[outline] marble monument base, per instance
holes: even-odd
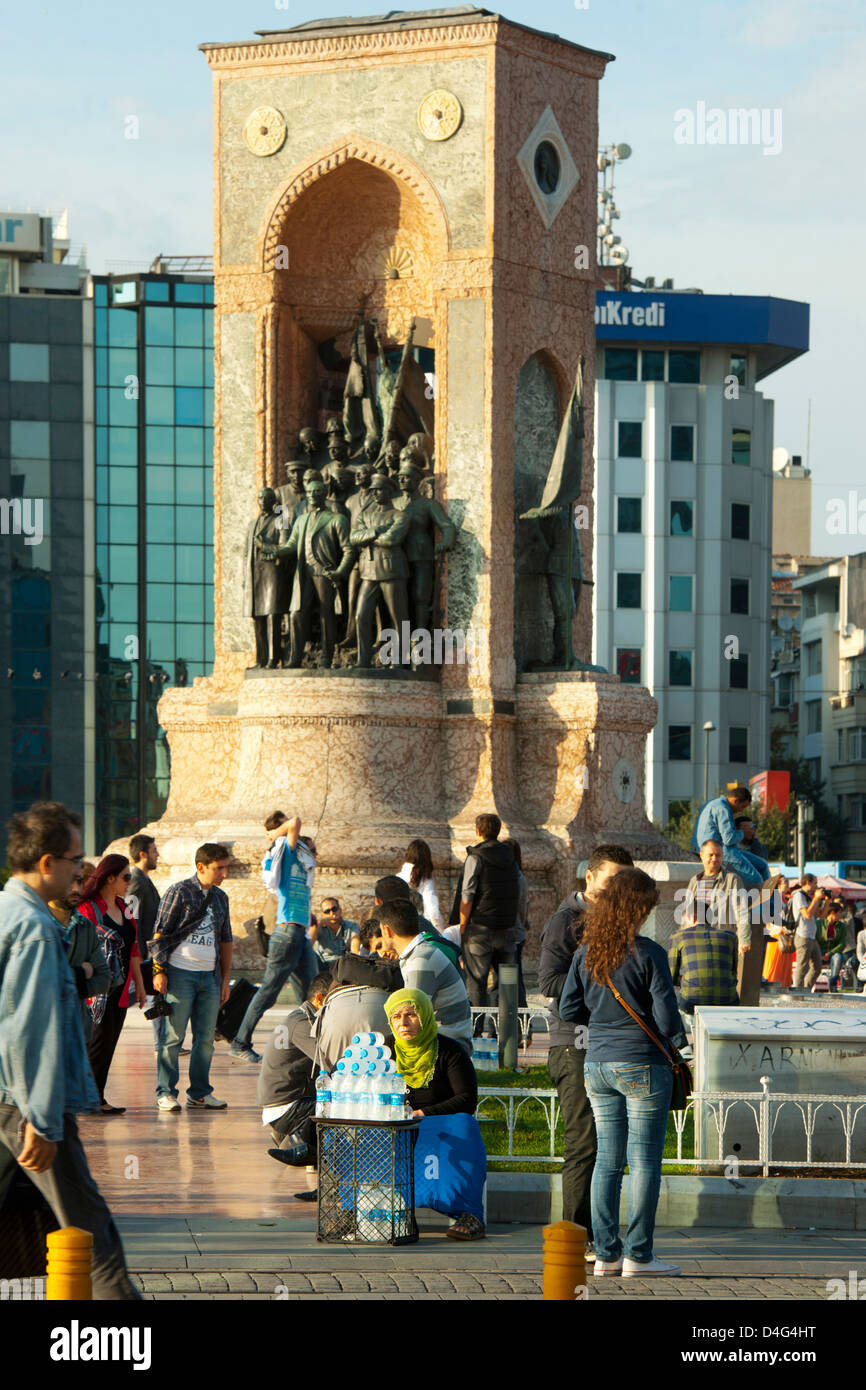
[[[257,942],[248,940],[250,926],[260,914],[273,919],[274,898],[261,885],[259,865],[266,846],[262,822],[275,809],[302,816],[303,832],[314,835],[319,853],[315,903],[328,893],[339,897],[345,917],[357,919],[370,904],[375,879],[400,867],[408,841],[423,837],[431,846],[441,909],[446,922],[467,845],[475,841],[475,815],[495,810],[503,822],[503,834],[519,839],[530,890],[531,935],[526,954],[537,955],[537,938],[547,918],[574,886],[576,864],[604,839],[628,845],[637,860],[668,858],[672,849],[645,818],[643,788],[645,739],[655,720],[656,704],[647,691],[596,671],[522,676],[508,694],[445,683],[357,676],[352,680],[288,671],[251,672],[239,665],[164,694],[159,712],[171,749],[171,793],[164,816],[145,829],[156,836],[160,853],[157,887],[191,873],[195,848],[208,839],[230,845],[233,859],[225,886],[231,898],[238,965],[261,965]]]

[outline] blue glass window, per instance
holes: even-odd
[[[107,285],[104,283],[96,283],[94,286],[94,302],[96,306],[103,306],[107,305]]]
[[[108,459],[108,433],[107,428],[96,428],[96,448],[95,459],[97,465],[107,465]]]
[[[637,371],[638,357],[636,349],[624,349],[607,347],[604,355],[605,379],[614,380],[637,380]]]
[[[108,549],[108,562],[107,573],[112,583],[127,582],[131,583],[135,581],[137,574],[137,546],[128,544],[117,544],[113,534]]]
[[[670,350],[668,361],[668,379],[670,383],[676,383],[695,384],[700,382],[701,362],[701,354],[699,350]]]
[[[672,461],[694,461],[694,427],[690,425],[672,425],[671,430],[671,446],[670,457]]]
[[[192,466],[201,467],[204,461],[203,450],[205,431],[199,428],[185,427],[176,431],[176,457],[178,466]]]
[[[164,464],[171,465],[174,461],[174,431],[170,427],[158,426],[148,426],[146,430],[146,459],[148,463]]]
[[[617,457],[631,457],[638,458],[642,457],[642,422],[621,421],[618,425],[617,450]]]
[[[175,472],[172,468],[160,465],[156,466],[148,464],[146,470],[146,491],[148,504],[171,504],[174,500],[174,486]]]
[[[174,311],[170,308],[153,307],[147,306],[145,310],[145,341],[148,346],[172,346],[174,341]]]
[[[642,599],[642,573],[618,573],[616,577],[616,608],[640,608]]]
[[[200,389],[183,387],[175,387],[175,417],[178,425],[204,425],[204,397],[207,393]]]
[[[187,308],[177,308],[175,312],[175,341],[177,346],[190,347],[203,347],[204,337],[203,311],[199,309]]]
[[[169,300],[169,283],[163,282],[148,280],[145,285],[145,297],[148,302],[160,302],[167,303]]]
[[[174,417],[174,393],[170,387],[147,386],[145,392],[145,415],[147,425],[172,425]]]
[[[175,589],[176,603],[176,617],[179,622],[201,622],[204,614],[204,585],[178,584]]]
[[[178,581],[184,583],[202,583],[204,579],[204,546],[185,546],[181,549],[178,549],[176,571]]]
[[[204,660],[204,632],[202,623],[177,623],[177,641],[176,652],[177,656],[187,661],[200,662]]]
[[[112,348],[108,352],[110,380],[109,384],[114,387],[126,388],[126,377],[130,375],[138,376],[138,354],[136,350],[127,348]]]
[[[671,724],[668,729],[668,757],[670,761],[691,761],[691,727]]]
[[[138,459],[138,435],[136,429],[113,426],[108,433],[109,466],[137,467]]]
[[[109,392],[110,425],[115,426],[134,426],[138,419],[138,402],[137,395],[128,396],[125,389],[112,387]],[[138,391],[137,377],[130,384],[130,390]]]
[[[204,285],[195,283],[185,283],[179,282],[175,284],[174,290],[176,303],[188,303],[201,304],[204,298]]]
[[[94,340],[97,347],[105,346],[108,340],[107,327],[107,311],[103,309],[97,308],[94,313]]]
[[[181,572],[181,565],[187,554],[196,552],[177,551],[174,546],[152,543],[147,545],[147,573],[150,581],[158,581],[164,584],[170,584],[174,582],[175,576],[175,566],[177,561],[177,578],[182,579],[189,577]]]
[[[203,470],[184,469],[176,472],[176,501],[183,504],[200,505],[204,502],[203,481]]]
[[[94,379],[96,387],[108,385],[108,350],[105,348],[94,348],[95,368],[95,375]]]
[[[693,608],[692,596],[693,588],[693,576],[672,575],[669,579],[669,611],[691,612]]]
[[[117,505],[126,505],[135,506],[137,502],[137,488],[138,476],[136,471],[128,469],[109,469],[110,501],[112,508]]]
[[[670,536],[693,536],[693,515],[694,505],[691,501],[683,500],[671,500],[670,505]]]
[[[167,505],[147,505],[147,542],[175,543],[175,508]]]
[[[204,309],[204,347],[213,348],[213,309]]]
[[[148,658],[152,661],[165,662],[173,661],[175,654],[175,629],[173,623],[159,622],[148,622],[147,635]]]
[[[95,391],[95,421],[97,426],[103,426],[108,424],[108,390],[104,387],[97,387]]]
[[[137,343],[137,315],[135,311],[120,309],[109,309],[108,314],[108,342],[113,347],[135,347]]]
[[[110,617],[112,622],[135,624],[137,617],[138,587],[134,584],[112,584],[109,595]]]
[[[130,544],[134,545],[137,539],[137,508],[133,506],[119,506],[110,510],[110,541],[120,544]]]
[[[172,622],[174,618],[174,600],[175,588],[169,583],[154,583],[148,582],[146,592],[148,633],[150,637],[153,624],[163,622]]]
[[[171,348],[147,346],[145,354],[145,379],[150,386],[157,385],[169,386],[173,385],[173,361],[174,355]]]
[[[175,384],[184,387],[201,387],[203,382],[203,362],[204,356],[203,349],[191,348],[176,348],[175,353]]]
[[[692,652],[688,650],[670,650],[669,655],[669,686],[686,687],[692,687]]]
[[[177,506],[176,510],[176,537],[178,544],[202,544],[204,540],[204,507]]]

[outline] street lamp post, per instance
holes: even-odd
[[[705,736],[704,787],[704,804],[709,799],[708,790],[709,766],[709,739],[710,733],[715,731],[716,726],[709,720],[704,723],[703,728]]]

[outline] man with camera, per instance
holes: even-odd
[[[817,940],[817,919],[827,895],[818,887],[816,875],[809,873],[803,875],[799,886],[792,895],[791,906],[794,924],[796,959],[794,981],[794,988],[811,989],[822,967],[822,956]]]

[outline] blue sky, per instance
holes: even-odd
[[[812,400],[813,553],[833,554],[866,549],[866,532],[836,537],[826,531],[827,502],[859,486],[866,502],[866,460],[863,443],[864,297],[862,268],[866,199],[861,160],[866,128],[866,6],[857,0],[595,0],[578,10],[572,0],[513,0],[500,11],[510,18],[617,55],[599,88],[602,141],[627,141],[635,152],[617,173],[618,226],[636,275],[672,276],[677,286],[699,286],[706,291],[768,294],[808,301],[812,307],[812,348],[808,355],[766,380],[761,389],[776,401],[775,443],[805,456],[807,401]],[[198,43],[254,37],[255,29],[289,26],[322,16],[376,13],[379,6],[343,0],[148,0],[148,4],[89,0],[84,6],[38,1],[15,11],[15,32],[5,34],[0,69],[0,117],[5,132],[1,203],[7,208],[58,212],[68,206],[73,247],[86,243],[89,265],[97,271],[152,259],[155,254],[211,251],[211,75]],[[680,145],[673,140],[674,112],[701,102],[710,107],[756,107],[782,111],[782,149],[773,157],[754,146]],[[141,138],[124,139],[125,120],[137,116]]]

